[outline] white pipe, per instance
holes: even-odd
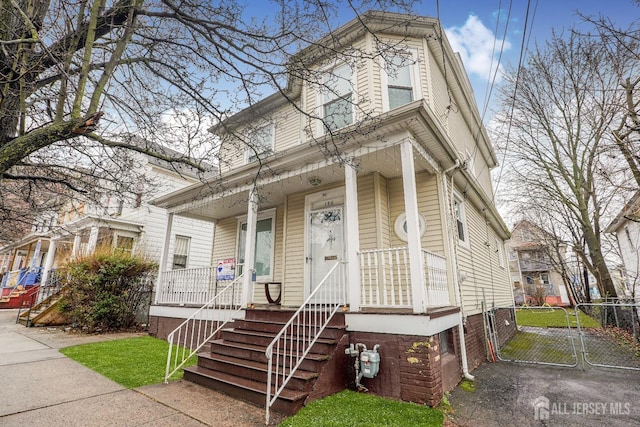
[[[454,266],[453,281],[455,300],[457,306],[460,307],[460,316],[458,325],[459,333],[459,340],[461,352],[462,367],[464,378],[471,381],[475,381],[475,377],[469,373],[466,350],[466,341],[464,335],[464,328],[463,311],[461,294],[461,290],[458,278],[457,265],[457,258],[455,248],[455,239],[451,238],[450,255],[452,258],[452,266]],[[455,164],[442,172],[445,194],[444,200],[448,208],[452,206],[453,192],[451,190],[451,203],[449,203],[449,191],[447,183],[447,173],[459,167],[461,162],[457,158]],[[452,213],[450,209],[447,209],[449,227],[447,227],[449,231],[449,236],[453,237],[451,233],[452,228],[451,217]],[[453,174],[452,176],[452,189],[453,187]]]
[[[449,172],[459,167],[461,163],[460,164],[460,160],[456,158],[454,165],[453,165],[447,169],[443,171],[443,175],[445,175]]]

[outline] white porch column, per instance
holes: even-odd
[[[415,178],[415,168],[412,143],[406,139],[401,145],[401,157],[406,218],[411,281],[413,308],[413,313],[426,313],[427,303],[425,288],[423,281],[424,273],[424,263],[422,253],[419,228],[417,194],[417,190]]]
[[[49,247],[43,268],[41,279],[41,283],[43,286],[46,282],[49,276],[50,271],[52,268],[55,257],[55,253],[57,244],[57,240],[50,239],[49,243]]]
[[[98,240],[99,231],[99,227],[97,226],[92,226],[90,230],[90,232],[87,249],[87,253],[89,254],[94,252],[96,248]]]
[[[169,252],[169,248],[171,239],[172,229],[174,218],[174,213],[168,213],[167,218],[167,222],[165,228],[165,232],[162,250],[159,263],[158,269],[158,273],[155,285],[155,291],[154,304],[158,304],[159,297],[160,291],[162,287],[164,273],[167,269],[167,265]]]
[[[243,271],[244,275],[243,280],[241,305],[245,307],[252,301],[253,295],[250,295],[253,289],[252,284],[252,280],[255,252],[256,229],[258,206],[258,200],[256,187],[254,183],[249,192],[249,195],[247,217],[247,225],[245,245],[245,251]]]
[[[81,235],[77,233],[74,237],[73,245],[72,250],[72,259],[76,259],[79,254],[81,243]]]
[[[350,311],[358,312],[360,307],[360,270],[358,258],[359,242],[359,228],[357,190],[357,176],[355,168],[351,164],[346,164],[345,169],[345,193],[346,225],[347,230],[346,237],[346,253],[347,269],[346,273],[347,287],[347,300],[350,307]]]

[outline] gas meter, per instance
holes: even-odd
[[[379,369],[380,361],[380,355],[377,351],[373,350],[362,350],[360,356],[361,372],[365,378],[375,378],[378,373]]]

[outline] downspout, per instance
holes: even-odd
[[[462,303],[462,299],[457,268],[457,253],[455,247],[455,239],[451,239],[452,243],[450,246],[450,254],[452,261],[452,265],[455,271],[452,278],[454,287],[455,303],[460,309],[460,315],[458,327],[459,329],[459,342],[461,351],[462,367],[464,378],[471,381],[475,381],[475,377],[469,373],[466,349],[466,343],[464,335],[464,309]],[[458,169],[462,165],[459,159],[456,159],[455,164],[442,172],[444,189],[444,198],[447,209],[447,222],[449,225],[447,228],[450,234],[452,229],[451,218],[452,213],[450,208],[453,204],[453,190],[450,196],[447,181],[447,173]],[[451,185],[453,188],[453,178],[454,172],[451,176],[452,183]]]

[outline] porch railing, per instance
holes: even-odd
[[[363,307],[380,307],[409,308],[413,307],[413,299],[408,248],[404,247],[395,248],[364,250],[359,252],[359,257],[361,273],[361,303]],[[424,264],[423,281],[427,295],[428,306],[444,306],[449,305],[449,294],[447,282],[446,258],[423,249],[423,258]]]
[[[449,292],[447,280],[446,258],[423,249],[423,254],[425,270],[425,284],[427,292],[427,299],[429,306],[446,306],[450,305]]]
[[[311,349],[336,312],[346,304],[345,263],[337,262],[326,275],[303,304],[294,314],[274,338],[265,351],[267,362],[266,415],[266,423],[269,423],[271,406],[274,404],[286,385]]]
[[[168,335],[167,340],[169,344],[165,375],[165,383],[167,383],[170,377],[176,372],[229,322],[242,310],[242,274],[224,287],[200,308]]]
[[[361,275],[361,305],[367,307],[388,307],[407,308],[412,307],[412,297],[408,251],[406,247],[366,250],[359,252]]]
[[[159,283],[157,289],[157,302],[160,304],[178,304],[183,305],[188,304],[203,305],[212,299],[218,292],[229,284],[232,280],[220,281],[216,279],[217,267],[213,266],[210,267],[170,270],[163,272],[162,277],[162,283]]]
[[[43,267],[36,267],[32,268],[28,267],[23,267],[22,269],[6,272],[2,279],[2,286],[7,288],[12,287],[33,285],[39,283],[43,271]]]

